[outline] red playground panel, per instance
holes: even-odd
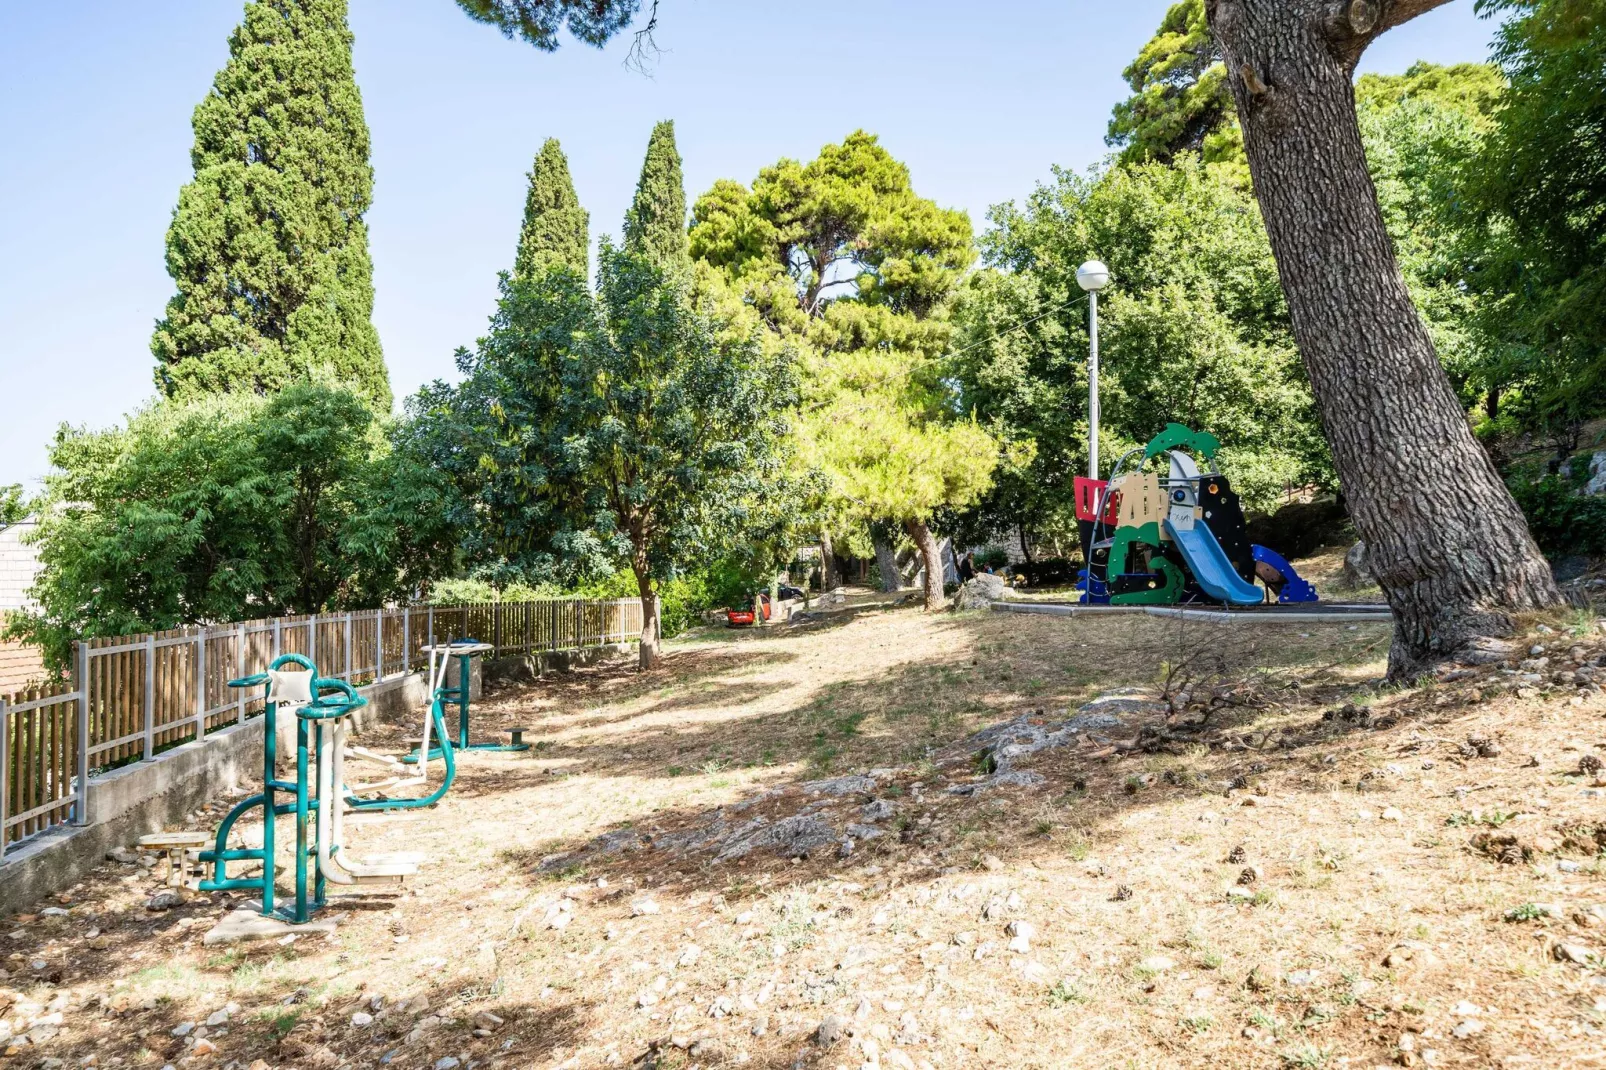
[[[1077,476],[1074,480],[1074,488],[1077,519],[1093,523],[1098,519],[1097,514],[1098,500],[1107,485],[1106,481]],[[1118,525],[1119,505],[1119,494],[1112,494],[1106,503],[1103,522],[1112,527]]]

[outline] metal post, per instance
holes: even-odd
[[[404,606],[402,610],[403,632],[402,671],[404,675],[411,670],[410,630],[410,606]]]
[[[245,676],[244,663],[247,638],[243,622],[236,625],[236,663],[235,678],[240,679]],[[236,688],[237,694],[237,723],[244,723],[246,716],[246,688]]]
[[[0,697],[0,857],[9,844],[9,814],[11,789],[10,772],[10,749],[11,737],[10,712],[5,700]]]
[[[87,807],[89,778],[88,771],[89,746],[88,646],[80,640],[75,645],[75,682],[77,694],[76,770],[76,800],[74,808],[74,824],[82,826],[88,823]],[[0,802],[0,814],[5,803]]]
[[[348,612],[344,616],[343,629],[344,657],[344,668],[343,679],[349,684],[352,679],[352,614]]]
[[[1089,402],[1088,407],[1090,430],[1089,465],[1089,478],[1096,480],[1099,476],[1099,425],[1100,419],[1097,290],[1089,291],[1089,330],[1090,346],[1089,369]]]
[[[281,618],[274,618],[272,632],[272,652],[269,659],[269,665],[280,656],[282,652]]]
[[[143,724],[144,736],[144,760],[154,760],[155,666],[155,638],[153,634],[146,637],[144,667],[144,720]]]
[[[196,657],[196,675],[197,685],[196,708],[196,738],[198,742],[206,740],[206,630],[203,625],[197,638]]]
[[[308,625],[309,631],[309,639],[307,656],[315,665],[318,661],[318,650],[317,613],[310,614]]]
[[[383,620],[384,608],[375,609],[376,661],[374,683],[378,682],[384,678],[384,647]]]
[[[432,604],[427,611],[427,623],[428,627],[427,636],[427,644],[432,647],[435,642],[434,616],[435,614],[434,606]]]

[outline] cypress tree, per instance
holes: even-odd
[[[585,277],[588,265],[588,214],[579,203],[564,154],[557,139],[549,138],[536,156],[529,177],[529,186],[514,270],[514,278],[527,279],[543,267],[558,266],[572,270]]]
[[[663,121],[656,125],[651,136],[635,196],[624,223],[624,243],[627,251],[643,254],[661,266],[689,260],[686,207],[681,158],[675,144],[673,121]]]
[[[389,411],[391,394],[378,335],[372,323],[373,285],[364,215],[371,201],[370,139],[353,70],[346,0],[250,0],[229,43],[231,57],[194,113],[193,180],[182,189],[167,236],[166,265],[178,288],[152,338],[158,388],[169,396],[241,391],[272,392],[314,373],[333,376],[360,391],[382,411]]]

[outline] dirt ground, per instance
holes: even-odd
[[[1137,616],[1091,620],[990,613],[940,615],[861,597],[843,611],[761,631],[710,630],[670,644],[658,671],[609,664],[502,690],[475,707],[478,733],[521,724],[536,746],[526,754],[465,754],[458,784],[438,807],[406,817],[357,821],[348,852],[426,851],[430,862],[402,888],[333,898],[336,933],[221,949],[201,937],[241,896],[191,893],[172,910],[151,910],[161,871],[117,861],[10,924],[0,998],[15,1065],[226,1068],[723,1067],[1294,1067],[1606,1065],[1606,788],[1597,787],[1606,700],[1590,683],[1606,634],[1587,613],[1532,622],[1506,657],[1412,689],[1382,688],[1387,624],[1200,626]],[[982,730],[1005,722],[1056,745],[1018,754]],[[835,829],[831,843],[767,848],[758,832]],[[363,742],[395,750],[415,726],[391,725]],[[1122,686],[1149,690],[1093,706],[1116,715],[1076,714],[1085,703]],[[226,800],[193,823],[210,829]]]

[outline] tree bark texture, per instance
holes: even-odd
[[[821,561],[821,593],[831,590],[840,585],[839,571],[833,549],[831,537],[829,531],[822,531],[820,537]]]
[[[650,576],[637,571],[638,587],[642,608],[642,624],[638,655],[638,669],[645,670],[657,667],[660,651],[660,610],[658,596],[653,590]]]
[[[915,520],[905,521],[905,530],[917,548],[924,565],[924,579],[923,583],[924,603],[927,613],[940,611],[947,607],[943,581],[944,571],[940,548],[935,537],[925,523]]]
[[[890,526],[882,523],[871,524],[872,540],[879,573],[881,590],[886,593],[896,592],[902,588],[902,579],[899,572],[895,553],[890,536]]]
[[[1520,511],[1472,432],[1399,271],[1369,176],[1356,116],[1352,83],[1355,64],[1371,37],[1445,0],[1207,0],[1207,12],[1229,72],[1255,188],[1291,314],[1292,325],[1352,517],[1396,620],[1389,675],[1406,679],[1485,636],[1510,634],[1509,612],[1558,605],[1561,596]]]

